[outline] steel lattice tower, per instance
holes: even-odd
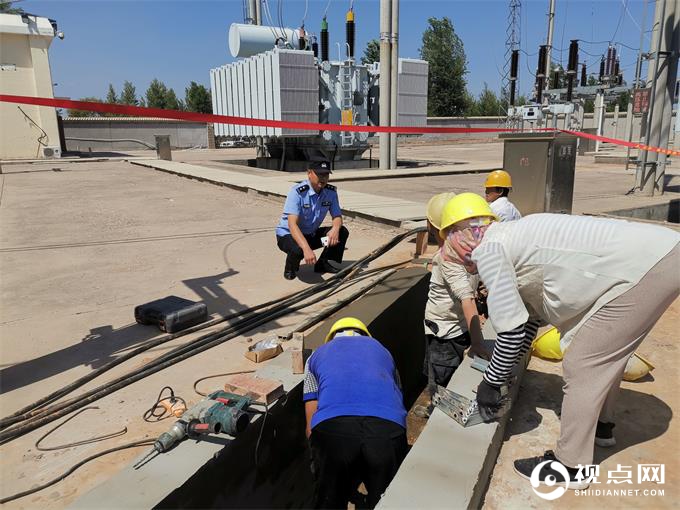
[[[507,22],[504,60],[502,86],[501,91],[501,96],[505,101],[509,101],[509,83],[511,59],[512,50],[520,50],[521,22],[521,0],[509,0],[509,6]],[[516,89],[519,96],[519,70]]]

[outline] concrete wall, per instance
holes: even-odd
[[[187,148],[199,146],[208,147],[207,127],[205,123],[187,122],[171,120],[155,119],[93,117],[81,118],[66,117],[63,121],[67,151],[86,151],[90,148],[95,151],[137,150],[146,148],[144,145],[130,141],[118,142],[98,142],[69,140],[69,138],[85,138],[109,140],[114,139],[137,139],[155,146],[154,135],[169,135],[171,147],[176,148]]]
[[[453,127],[476,128],[495,128],[504,127],[505,117],[427,117],[427,127]],[[620,112],[617,118],[613,111],[605,114],[603,130],[603,136],[627,140],[626,131],[626,112]],[[497,138],[497,133],[454,133],[442,135],[424,135],[424,137],[430,138],[463,139],[472,139]],[[633,115],[633,141],[639,140],[641,116]],[[584,114],[584,128],[593,128],[597,126],[594,114]],[[670,146],[673,146],[674,133],[671,129]],[[559,128],[563,127],[563,121],[559,118],[558,123]],[[549,119],[547,125],[551,126],[551,120]],[[673,116],[674,120],[677,112]]]
[[[49,63],[48,49],[54,36],[54,29],[46,18],[27,17],[24,21],[20,15],[0,14],[0,94],[53,97],[52,80]],[[42,158],[42,147],[60,147],[55,108],[15,104],[2,102],[0,106],[0,159]]]

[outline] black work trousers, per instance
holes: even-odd
[[[428,378],[428,389],[432,395],[436,389],[436,385],[446,387],[454,373],[463,360],[465,351],[471,344],[469,333],[466,332],[459,336],[448,339],[443,339],[430,334],[426,335],[426,355],[424,361],[424,373]]]
[[[373,508],[378,502],[397,471],[407,451],[406,429],[393,422],[376,417],[354,416],[343,416],[323,421],[313,428],[311,437],[312,459],[316,481],[315,508],[347,510],[348,502],[354,499],[359,485],[362,481],[368,493],[365,501],[354,501],[358,508]]]
[[[298,271],[300,262],[304,258],[302,249],[298,245],[291,235],[288,234],[283,236],[277,236],[277,244],[280,250],[287,254],[286,265],[286,270]],[[339,232],[339,243],[332,247],[325,247],[317,260],[331,260],[338,263],[342,262],[345,246],[349,235],[349,231],[345,226],[341,226]],[[331,227],[319,227],[313,234],[303,234],[312,250],[322,247],[321,238],[326,236]]]

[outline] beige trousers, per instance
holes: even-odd
[[[613,411],[621,380],[628,360],[660,317],[680,294],[680,245],[676,245],[674,249],[663,258],[632,288],[600,309],[584,323],[571,342],[563,360],[564,396],[561,415],[561,433],[554,455],[569,468],[593,463],[595,433],[598,419],[605,422],[613,422]]]

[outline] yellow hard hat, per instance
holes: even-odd
[[[426,214],[429,222],[439,231],[442,215],[442,211],[447,202],[456,196],[456,193],[452,192],[444,192],[433,196],[428,202]]]
[[[635,381],[642,378],[655,368],[649,361],[636,352],[629,358],[624,371],[623,380],[626,381]]]
[[[347,317],[337,320],[330,329],[324,341],[325,344],[330,341],[334,337],[337,332],[344,330],[357,330],[362,332],[367,336],[371,336],[369,331],[365,324],[361,321],[353,317]]]
[[[445,239],[445,230],[455,224],[468,219],[480,217],[498,220],[498,218],[491,210],[489,205],[483,197],[474,193],[466,192],[457,195],[446,203],[442,211],[440,230],[440,236]]]
[[[487,178],[485,182],[485,188],[495,187],[508,188],[512,188],[512,183],[510,174],[506,171],[502,170],[497,170],[490,173]]]
[[[545,360],[558,361],[562,360],[563,354],[560,345],[560,332],[554,327],[553,327],[534,340],[533,345],[532,353]]]

